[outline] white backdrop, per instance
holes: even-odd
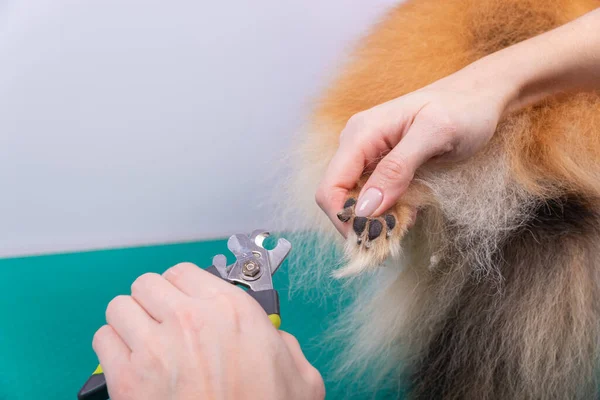
[[[303,122],[309,103],[347,48],[394,0],[262,1],[236,0],[227,2],[180,0],[161,1],[135,0],[3,0],[0,9],[0,257],[203,239],[249,231],[262,224],[268,210],[256,210],[257,193],[269,184],[260,179],[269,164]]]

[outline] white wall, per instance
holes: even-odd
[[[283,150],[308,111],[306,107],[349,44],[394,0],[262,1],[238,0],[228,2],[180,0],[158,1],[138,0],[0,0],[0,257],[201,239],[249,231],[261,225],[269,210],[256,209],[260,189],[270,185],[260,179],[275,154]]]

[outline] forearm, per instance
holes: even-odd
[[[487,56],[476,62],[458,73],[475,79],[477,87],[485,87],[491,82],[495,86],[494,90],[501,90],[504,94],[506,112],[515,111],[544,99],[549,96],[564,92],[600,90],[600,8],[599,8],[565,25]]]

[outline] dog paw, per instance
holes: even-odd
[[[387,214],[380,218],[355,217],[354,210],[357,201],[353,198],[349,198],[346,202],[342,211],[337,214],[338,219],[345,223],[350,222],[354,233],[356,236],[356,245],[363,246],[367,249],[371,248],[374,242],[381,237],[384,232],[383,237],[388,238],[391,236],[393,231],[396,226],[396,217],[392,214]]]
[[[345,251],[348,262],[346,266],[335,273],[337,277],[355,275],[368,269],[379,266],[390,256],[398,256],[400,252],[400,241],[413,217],[413,212],[406,206],[397,206],[388,213],[380,217],[373,218],[356,216],[355,212],[356,198],[350,198],[345,202],[343,210],[336,214],[339,220],[351,226],[346,242]]]

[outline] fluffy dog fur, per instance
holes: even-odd
[[[469,161],[442,169],[421,168],[407,195],[391,211],[398,221],[389,238],[377,238],[369,250],[357,246],[355,236],[346,242],[346,266],[336,272],[338,276],[353,276],[367,271],[368,283],[362,282],[350,315],[345,315],[348,349],[344,366],[346,371],[371,364],[382,378],[409,376],[411,399],[591,399],[598,395],[598,367],[600,324],[600,94],[589,93],[553,98],[504,118],[488,146]],[[319,228],[319,240],[307,247],[311,258],[321,261],[339,235],[314,203],[314,191],[338,145],[338,136],[352,115],[413,91],[454,72],[488,54],[573,20],[600,5],[595,0],[412,0],[395,7],[364,39],[319,102],[300,148],[289,195],[307,223],[309,229]],[[407,202],[420,208],[416,225],[408,230]]]

